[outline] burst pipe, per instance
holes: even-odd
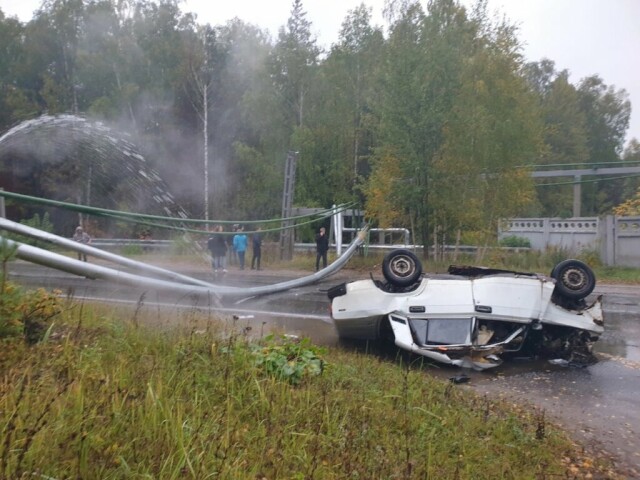
[[[0,218],[0,230],[2,229],[27,236],[65,248],[71,249],[84,254],[90,255],[96,258],[113,262],[120,265],[131,268],[139,272],[143,272],[178,282],[209,287],[209,283],[168,270],[133,260],[93,247],[31,227],[4,218]],[[80,273],[80,275],[89,276],[84,274]]]
[[[342,268],[365,240],[367,227],[363,228],[354,239],[344,254],[326,268],[307,276],[275,284],[256,287],[233,287],[217,285],[129,259],[51,234],[4,219],[0,219],[0,228],[26,235],[99,258],[107,260],[142,271],[166,277],[171,280],[165,280],[128,273],[115,269],[87,263],[39,248],[11,241],[0,236],[0,240],[6,241],[9,246],[17,246],[16,257],[34,263],[88,278],[107,280],[139,287],[143,286],[163,290],[179,291],[184,293],[208,295],[213,294],[225,297],[246,298],[259,295],[271,294],[308,285],[330,276]]]

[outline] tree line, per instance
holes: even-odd
[[[280,214],[286,152],[298,151],[294,204],[307,207],[327,207],[334,203],[358,201],[377,225],[410,227],[420,243],[484,240],[494,234],[499,219],[515,216],[571,216],[572,188],[569,182],[531,180],[531,170],[562,165],[588,166],[640,161],[640,144],[633,140],[624,148],[631,106],[625,91],[609,85],[596,74],[572,84],[567,70],[558,69],[551,58],[527,64],[515,25],[491,16],[484,0],[468,10],[454,0],[390,1],[386,7],[387,32],[372,24],[371,9],[362,4],[348,13],[343,21],[337,42],[326,51],[319,47],[302,1],[293,0],[290,15],[275,36],[238,18],[221,25],[200,24],[193,13],[181,11],[179,0],[45,0],[28,23],[0,15],[0,131],[41,114],[72,113],[99,119],[130,133],[151,162],[161,173],[180,202],[196,216],[242,219],[272,218]],[[582,211],[586,216],[608,212],[632,196],[640,183],[634,178],[600,180],[583,185]]]

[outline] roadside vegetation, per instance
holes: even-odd
[[[640,284],[640,268],[617,266],[606,266],[602,264],[597,251],[585,250],[577,254],[563,249],[549,249],[545,251],[536,251],[525,248],[514,248],[510,250],[495,248],[488,248],[476,254],[450,254],[426,260],[421,258],[424,272],[437,273],[445,273],[451,264],[464,265],[479,265],[487,267],[511,270],[549,274],[556,264],[568,258],[576,258],[585,262],[593,269],[599,283]],[[356,253],[349,261],[345,269],[367,274],[372,273],[376,275],[381,274],[381,266],[384,256],[388,251],[376,251],[371,249],[365,254],[364,248],[360,253]],[[263,268],[268,269],[287,269],[313,272],[315,268],[315,251],[306,253],[297,253],[291,261],[279,261],[275,255],[268,256],[266,262],[263,255]],[[336,258],[335,253],[330,251],[328,261],[333,262]]]
[[[461,386],[432,377],[424,363],[402,356],[390,360],[371,353],[314,346],[308,340],[270,334],[193,310],[183,314],[147,310],[143,298],[135,308],[83,304],[49,294],[52,315],[36,315],[39,297],[3,281],[0,307],[21,310],[23,326],[30,320],[40,323],[39,337],[25,342],[24,329],[2,329],[0,356],[0,478],[81,478],[86,479],[177,478],[300,479],[411,478],[466,479],[617,478],[605,462],[592,459],[547,420],[545,412],[475,395]]]

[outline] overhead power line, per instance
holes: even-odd
[[[576,169],[587,168],[603,168],[614,165],[623,165],[625,166],[640,165],[640,161],[631,161],[619,160],[621,161],[609,162],[599,162],[577,163],[569,163],[547,164],[526,165],[522,165],[515,167],[518,168],[534,169],[547,168],[568,168],[572,167]]]
[[[576,181],[576,180],[564,182],[544,183],[540,183],[536,184],[536,187],[556,186],[582,184],[600,182],[616,180],[623,179],[635,178],[640,177],[640,173],[635,175],[628,175],[612,177],[600,178]]]
[[[291,226],[266,229],[262,228],[261,232],[279,231],[285,228],[293,228],[303,225],[309,224],[330,216],[337,212],[341,212],[355,207],[356,203],[352,202],[311,213],[284,218],[279,218],[260,220],[207,220],[172,217],[126,212],[82,205],[15,193],[0,189],[0,196],[20,201],[56,207],[74,211],[152,227],[202,234],[209,232],[187,227],[183,224],[209,225],[226,224],[266,224],[287,221],[298,221],[297,223],[291,222]],[[183,226],[162,224],[156,222],[179,223]],[[299,222],[304,219],[308,221]],[[245,233],[252,233],[250,230]]]

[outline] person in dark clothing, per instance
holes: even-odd
[[[214,227],[214,233],[209,238],[207,242],[207,247],[211,253],[212,261],[212,266],[214,274],[228,272],[225,268],[225,261],[227,250],[226,240],[220,232],[222,232],[222,226],[218,225]]]
[[[323,264],[323,268],[327,268],[327,254],[329,247],[329,241],[324,227],[321,227],[316,237],[316,253],[317,251],[316,260],[316,272],[319,268],[320,259],[322,259]]]
[[[257,261],[257,270],[261,270],[260,264],[261,260],[261,252],[262,238],[261,229],[262,228],[258,227],[256,232],[252,235],[252,242],[253,252],[251,264],[251,270],[255,269]]]
[[[239,224],[233,224],[231,230],[234,235],[231,235],[227,238],[229,250],[229,265],[234,265],[238,263],[238,257],[237,252],[233,243],[233,241],[239,229]]]

